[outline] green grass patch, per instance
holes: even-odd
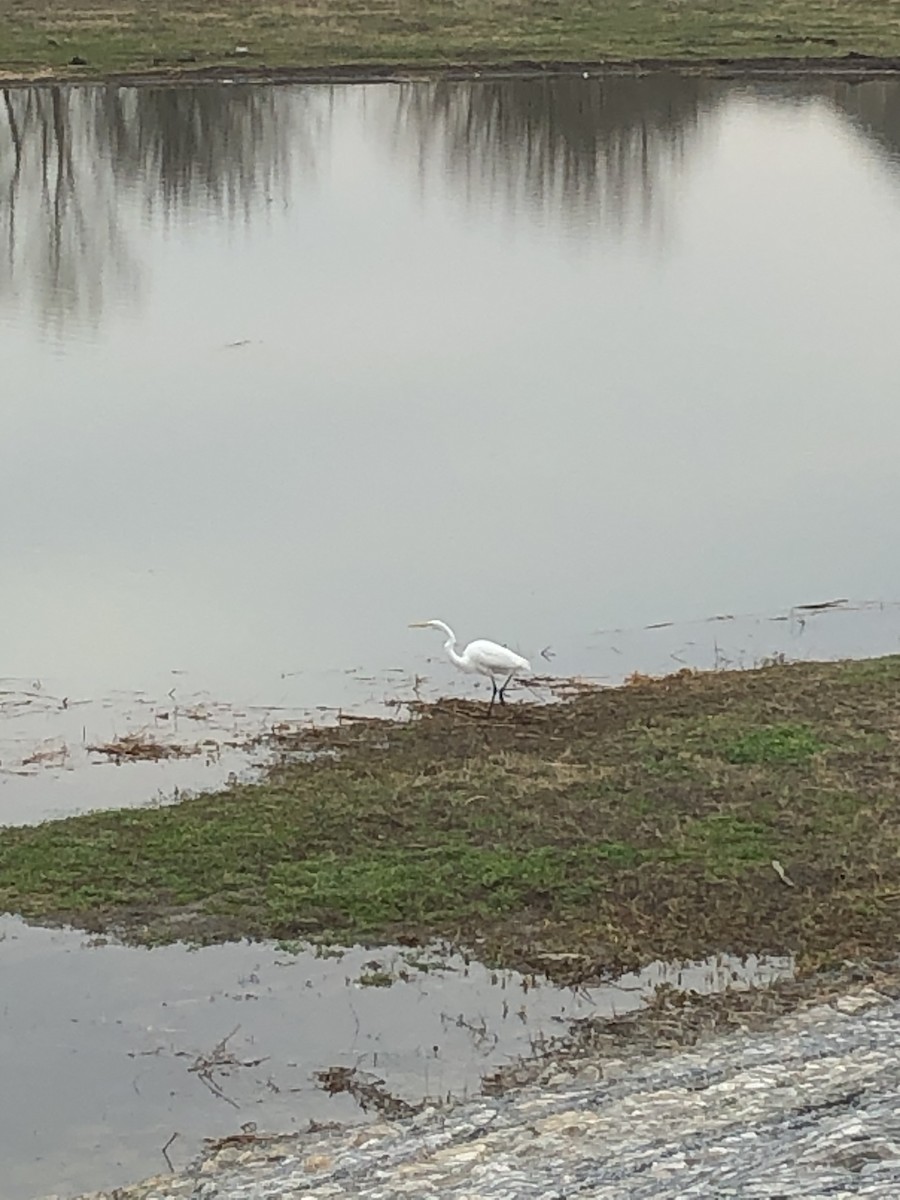
[[[448,927],[476,916],[487,920],[523,912],[556,918],[592,902],[604,888],[606,870],[610,864],[634,864],[641,856],[634,848],[615,844],[598,844],[570,850],[550,846],[516,850],[444,845],[427,851],[390,850],[346,860],[335,854],[282,865],[268,877],[269,901],[274,914],[282,913],[288,923],[297,911],[309,914],[338,937],[349,932],[356,936],[377,937],[383,929],[404,925]]]
[[[870,663],[775,665],[757,671],[685,675],[592,692],[554,706],[518,704],[488,715],[484,704],[448,702],[422,708],[409,723],[377,722],[328,731],[296,730],[272,743],[279,758],[263,780],[161,807],[93,813],[36,827],[0,829],[0,908],[36,920],[66,921],[148,944],[183,939],[201,942],[247,936],[326,944],[449,941],[474,948],[489,961],[585,978],[600,970],[662,958],[702,957],[717,951],[795,952],[807,963],[896,954],[900,935],[900,766],[896,716],[900,694],[898,659]],[[781,863],[793,887],[773,870],[773,859]]]
[[[750,730],[730,742],[724,749],[724,756],[730,763],[797,763],[824,749],[824,744],[812,729],[803,726],[777,725]]]
[[[761,821],[748,821],[723,812],[687,822],[682,831],[674,856],[685,860],[702,859],[710,870],[716,874],[739,872],[750,864],[763,864],[771,862],[776,845],[775,829]]]

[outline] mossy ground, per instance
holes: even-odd
[[[546,971],[558,978],[589,979],[622,966],[725,952],[794,952],[802,967],[819,968],[850,959],[895,957],[900,935],[900,657],[838,664],[777,665],[754,671],[681,675],[582,694],[559,705],[513,704],[487,717],[485,704],[450,702],[424,707],[410,723],[366,722],[331,731],[301,731],[279,741],[280,759],[262,781],[192,798],[173,806],[99,812],[33,827],[0,829],[0,908],[40,920],[64,920],[92,930],[115,929],[134,941],[213,940],[244,936],[343,942],[448,939],[495,963]]]
[[[451,5],[433,0],[315,0],[299,3],[235,0],[160,0],[152,5],[141,0],[10,0],[0,15],[0,72],[28,75],[37,72],[76,76],[172,69],[197,69],[224,64],[234,67],[339,67],[350,63],[436,69],[449,64],[507,64],[518,61],[588,61],[643,58],[686,59],[833,56],[848,54],[900,55],[900,11],[893,0],[849,4],[828,0],[642,0],[615,0],[602,4],[581,0],[459,0]],[[246,47],[247,54],[236,59],[236,47]],[[73,57],[85,62],[70,67]]]

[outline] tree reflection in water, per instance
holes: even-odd
[[[900,167],[900,82],[893,80],[869,80],[863,83],[835,82],[828,86],[826,94],[837,109],[847,116],[855,127],[877,143],[884,154],[895,167]]]
[[[542,218],[562,212],[569,227],[621,233],[628,229],[644,235],[663,227],[679,168],[721,106],[738,96],[760,104],[825,104],[849,121],[858,133],[874,141],[888,162],[900,165],[900,84],[895,80],[842,81],[820,80],[742,84],[670,74],[630,78],[571,78],[406,84],[399,89],[393,143],[405,153],[409,137],[415,144],[422,187],[447,172],[473,201],[487,197],[503,201],[509,212],[527,208]]]
[[[229,219],[249,218],[254,196],[284,191],[288,184],[288,162],[298,151],[309,164],[311,124],[303,125],[301,137],[292,137],[305,112],[302,99],[272,88],[188,88],[51,87],[3,89],[0,121],[0,302],[34,307],[44,332],[59,332],[70,320],[96,325],[108,295],[136,297],[141,287],[141,271],[121,202],[125,194],[138,195],[147,209],[175,219],[194,209]]]
[[[126,211],[137,197],[145,211],[174,222],[191,213],[245,223],[265,208],[259,197],[285,199],[292,175],[313,169],[317,147],[348,88],[205,86],[181,88],[49,87],[2,89],[0,111],[0,302],[33,308],[44,332],[60,332],[69,321],[95,326],[111,293],[120,300],[139,296],[143,271]],[[516,80],[401,84],[379,94],[379,105],[363,109],[366,138],[380,135],[369,114],[378,111],[397,152],[417,165],[422,187],[441,187],[447,174],[469,199],[497,201],[507,213],[526,209],[544,219],[562,214],[569,228],[646,234],[663,227],[679,168],[719,106],[735,94],[733,83],[659,74],[641,78]],[[895,81],[846,82],[821,80],[740,88],[759,103],[828,103],[875,143],[890,162],[900,163],[900,88]]]
[[[396,137],[413,135],[418,149],[420,175],[424,177],[434,156],[439,155],[453,176],[462,181],[467,195],[500,196],[514,209],[527,206],[543,215],[562,208],[569,220],[621,230],[629,226],[644,230],[662,212],[664,187],[699,132],[703,119],[723,92],[722,86],[702,79],[658,76],[644,78],[508,80],[476,84],[442,83],[402,86],[398,103]]]

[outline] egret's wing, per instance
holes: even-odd
[[[470,643],[466,648],[466,656],[481,669],[486,671],[499,672],[529,669],[527,660],[507,647],[486,639],[479,639]]]

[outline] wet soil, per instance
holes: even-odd
[[[106,82],[120,86],[175,84],[229,83],[308,84],[403,82],[414,80],[488,80],[547,78],[571,76],[612,77],[676,74],[714,79],[829,79],[860,80],[900,76],[900,57],[873,55],[852,51],[840,56],[803,56],[637,58],[618,60],[539,61],[527,60],[499,63],[368,64],[364,62],[323,66],[277,66],[232,64],[198,67],[183,63],[162,64],[137,71],[94,72],[88,64],[22,73],[11,70],[0,71],[0,81],[5,85],[62,82]]]

